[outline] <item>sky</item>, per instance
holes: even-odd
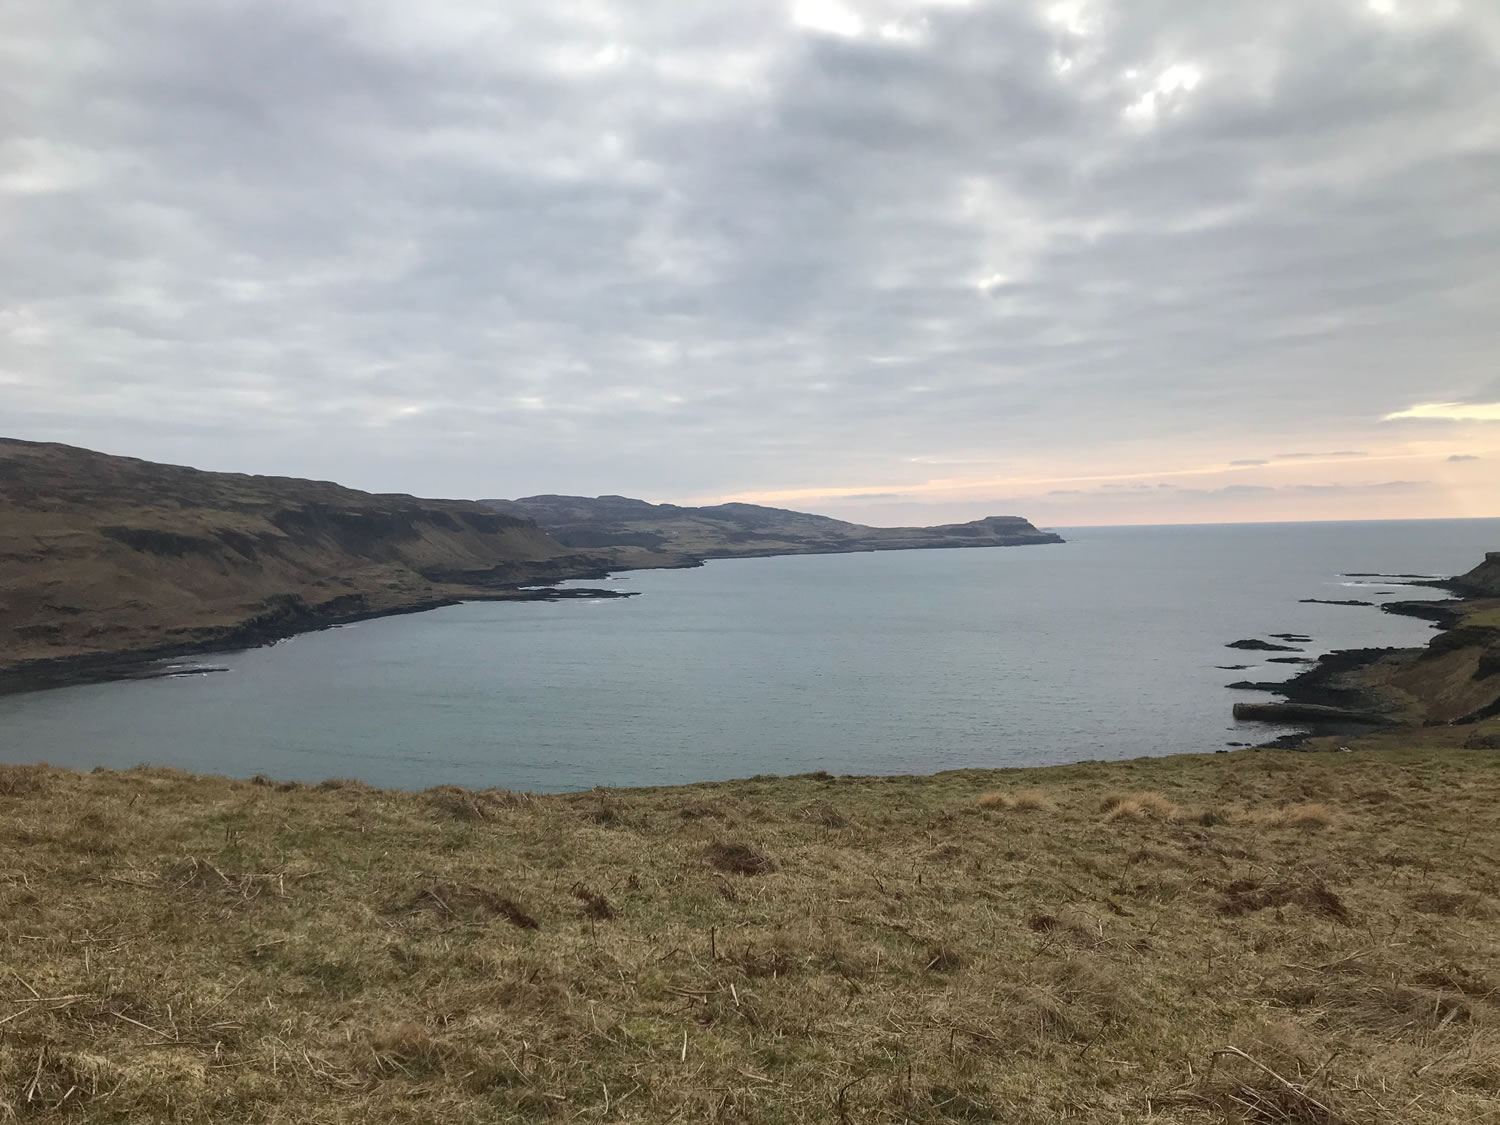
[[[1500,5],[1493,0],[1007,0],[633,0],[301,0],[291,5],[218,0],[14,0],[0,8],[0,433],[215,469],[316,477],[372,490],[463,497],[614,493],[682,503],[752,500],[889,525],[1021,514],[1042,526],[1500,515]]]

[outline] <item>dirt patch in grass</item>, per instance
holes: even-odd
[[[777,871],[777,865],[773,859],[763,848],[746,842],[717,840],[709,844],[705,850],[706,859],[716,870],[727,873],[749,876],[765,875]]]
[[[423,889],[405,903],[405,909],[412,911],[426,910],[435,913],[441,918],[464,922],[479,922],[501,919],[520,929],[535,930],[540,928],[540,923],[514,899],[479,886],[445,883],[438,883]]]
[[[1266,882],[1254,878],[1233,881],[1225,886],[1218,907],[1220,913],[1229,917],[1238,917],[1259,911],[1296,904],[1312,913],[1326,916],[1346,925],[1351,924],[1352,916],[1339,895],[1320,881],[1291,881],[1281,880]]]
[[[1428,888],[1414,892],[1407,897],[1407,903],[1413,910],[1432,915],[1462,916],[1472,918],[1488,918],[1494,916],[1487,897],[1476,892],[1439,890]]]
[[[572,886],[571,893],[583,904],[582,910],[585,917],[598,921],[605,921],[615,918],[615,909],[605,896],[579,881]]]

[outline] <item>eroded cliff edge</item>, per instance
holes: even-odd
[[[263,643],[313,628],[380,615],[430,608],[464,598],[526,597],[522,585],[599,574],[604,559],[561,546],[531,521],[469,502],[366,493],[327,482],[199,471],[60,445],[0,439],[0,691],[110,676],[130,662]]]

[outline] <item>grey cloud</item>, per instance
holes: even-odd
[[[1467,454],[1455,454],[1448,457],[1447,461],[1452,463],[1469,462],[1481,460],[1480,456]]]
[[[1233,467],[1241,467],[1262,466],[1271,463],[1267,460],[1263,459],[1241,459],[1228,462]]]
[[[1171,489],[1173,497],[1193,501],[1216,501],[1268,496],[1275,494],[1286,496],[1305,495],[1371,495],[1409,493],[1431,487],[1431,482],[1399,480],[1373,483],[1313,483],[1278,486],[1237,484],[1211,488],[1184,488],[1163,484],[1155,488],[1121,488],[1105,485],[1092,489],[1052,490],[1047,496],[1081,496],[1127,500],[1147,495],[1160,496],[1159,489]]]
[[[1233,448],[1311,447],[1413,402],[1463,397],[1488,378],[1489,328],[1480,311],[1499,306],[1500,155],[1482,126],[1500,117],[1495,18],[1480,4],[1408,25],[1381,20],[1357,4],[1161,5],[1141,0],[1108,6],[1096,35],[1073,37],[1030,2],[928,7],[926,41],[909,44],[811,34],[788,24],[782,5],[629,5],[601,21],[572,6],[327,0],[280,6],[160,0],[149,5],[15,4],[0,12],[0,255],[0,414],[15,433],[218,467],[332,476],[363,486],[466,495],[578,491],[657,496],[827,484],[901,488],[912,458],[953,451],[1067,459],[1145,439],[1165,447],[1186,433]],[[1154,126],[1121,115],[1173,61],[1201,69],[1196,89],[1160,95]]]
[[[1202,499],[1233,499],[1267,495],[1278,491],[1270,486],[1246,485],[1231,485],[1213,489],[1185,489],[1180,493],[1184,496]]]
[[[1500,401],[1500,378],[1495,378],[1469,393],[1453,395],[1453,401],[1476,404]],[[1426,400],[1431,401],[1433,396],[1428,395]]]
[[[1293,486],[1297,492],[1322,495],[1364,495],[1398,493],[1405,493],[1422,490],[1432,486],[1430,481],[1399,481],[1359,484],[1308,484]]]

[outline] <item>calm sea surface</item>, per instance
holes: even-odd
[[[1341,647],[1425,644],[1428,625],[1366,608],[1298,604],[1305,597],[1383,600],[1436,594],[1340,575],[1352,571],[1446,575],[1467,570],[1500,544],[1500,520],[1063,530],[1066,545],[719,561],[697,570],[627,573],[615,583],[639,598],[555,603],[475,603],[305,635],[271,647],[204,659],[230,668],[226,673],[86,686],[0,698],[0,761],[125,768],[145,761],[202,772],[308,780],[339,776],[412,789],[447,783],[547,791],[815,771],[873,774],[1054,763],[1209,750],[1278,733],[1230,720],[1233,679],[1283,679],[1298,669],[1224,647],[1231,640],[1280,632],[1310,634],[1309,656]]]

